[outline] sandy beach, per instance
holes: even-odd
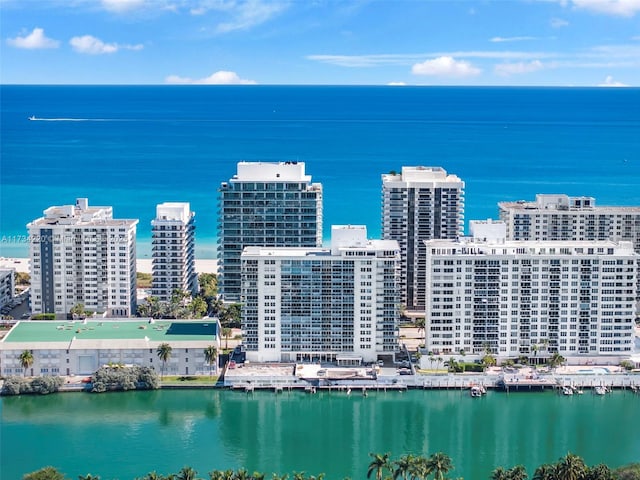
[[[29,258],[12,258],[0,257],[0,268],[14,268],[18,272],[29,273]],[[213,259],[203,259],[201,260],[195,259],[195,266],[197,273],[217,273],[217,260]],[[137,272],[151,274],[152,270],[152,259],[137,259]]]

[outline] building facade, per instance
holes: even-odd
[[[53,313],[62,317],[67,315],[76,304],[83,304],[85,309],[103,315],[117,317],[126,317],[136,314],[136,228],[138,219],[113,219],[112,207],[89,207],[87,199],[78,198],[75,205],[49,207],[44,212],[44,216],[29,223],[31,292],[30,299],[32,314]]]
[[[156,218],[151,222],[152,226],[152,295],[162,301],[170,301],[175,290],[181,290],[193,295],[197,294],[198,290],[197,274],[195,268],[195,213],[191,211],[189,203],[177,203],[170,202],[156,205]]]
[[[456,241],[433,240],[427,242],[427,283],[428,289],[426,313],[427,350],[447,354],[457,354],[463,349],[465,353],[480,355],[488,351],[499,357],[546,356],[556,352],[566,357],[628,356],[633,351],[634,323],[636,315],[635,288],[637,277],[636,263],[638,255],[634,252],[631,242],[595,241],[506,241],[504,237],[505,225],[500,223],[503,232],[496,232],[496,223],[472,222],[472,232],[475,238],[466,238]]]
[[[424,241],[432,239],[456,239],[464,233],[464,182],[457,176],[448,174],[445,170],[439,167],[403,167],[400,174],[393,172],[382,176],[382,238],[386,240],[395,240],[399,243],[401,252],[401,272],[400,276],[401,302],[410,310],[422,310],[425,305],[425,258]]]
[[[394,241],[367,240],[365,226],[333,226],[331,248],[296,248],[246,247],[242,255],[242,277],[243,305],[242,318],[247,359],[251,361],[332,361],[356,363],[375,361],[381,355],[392,355],[397,349],[398,291],[397,287],[399,256],[398,244]]]
[[[11,268],[0,268],[0,308],[4,308],[6,306],[10,306],[14,298],[15,294],[15,269]]]
[[[213,345],[220,352],[219,325],[215,320],[201,321],[165,321],[145,319],[123,319],[115,321],[38,321],[18,322],[0,342],[0,371],[3,376],[13,375],[28,376],[90,375],[104,365],[115,364],[146,366],[168,375],[189,375],[206,374],[216,371],[217,366],[206,361],[204,350]],[[170,357],[165,364],[159,359],[157,349],[162,343],[168,343],[171,348]],[[19,357],[26,350],[30,350],[34,361],[25,373]]]
[[[240,162],[237,166],[237,174],[227,182],[222,183],[219,190],[218,246],[218,286],[225,301],[239,301],[241,293],[241,254],[245,246],[284,247],[318,247],[322,245],[322,184],[311,182],[311,176],[305,174],[305,164],[301,162],[264,163],[258,162]]]

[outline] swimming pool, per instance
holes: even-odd
[[[598,367],[594,368],[588,369],[583,369],[577,370],[577,373],[584,374],[607,374],[611,373],[608,368],[602,367]]]

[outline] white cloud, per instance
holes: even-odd
[[[452,77],[466,77],[475,76],[481,73],[481,70],[475,67],[467,61],[458,61],[450,56],[443,56],[412,65],[412,74],[418,75]]]
[[[175,75],[171,75],[165,78],[165,83],[172,84],[188,84],[211,85],[250,85],[258,83],[256,81],[250,80],[240,78],[235,72],[229,71],[217,71],[208,77],[200,79],[193,79],[186,77],[182,77]]]
[[[565,20],[560,18],[555,17],[550,20],[550,25],[554,28],[561,28],[569,25],[569,22]]]
[[[615,81],[613,77],[609,75],[605,78],[604,82],[598,85],[600,87],[627,87],[628,85],[618,81]]]
[[[571,0],[571,4],[575,7],[591,11],[595,13],[600,13],[617,16],[631,17],[640,11],[640,0]],[[565,0],[561,1],[565,4]]]
[[[389,86],[406,86],[406,83],[404,82],[390,82],[386,84]]]
[[[142,44],[132,45],[120,45],[116,43],[105,43],[101,40],[90,35],[85,35],[83,36],[73,37],[69,42],[72,47],[76,52],[86,54],[94,55],[114,53],[121,49],[138,51],[144,48]]]
[[[505,63],[499,64],[494,67],[495,72],[499,75],[506,76],[517,74],[521,74],[534,72],[542,69],[545,66],[539,60],[535,60],[530,62]]]
[[[14,38],[7,39],[8,44],[17,48],[28,49],[44,49],[57,48],[60,42],[46,37],[42,28],[34,28],[32,32],[25,36],[18,36]]]
[[[528,36],[503,37],[501,37],[497,36],[490,39],[490,41],[495,43],[508,42],[525,41],[536,40],[536,37]]]
[[[270,20],[289,8],[289,2],[280,0],[202,0],[199,5],[190,9],[191,15],[203,15],[211,10],[222,12],[230,17],[229,20],[218,24],[215,29],[216,33],[226,33],[238,30],[247,30]]]
[[[145,5],[145,0],[102,0],[102,4],[104,8],[110,11],[119,12],[123,12],[136,9],[141,7]]]
[[[412,65],[420,61],[426,57],[455,57],[511,60],[521,60],[547,58],[553,58],[559,55],[551,52],[538,52],[506,51],[471,51],[439,52],[408,54],[382,54],[360,55],[308,55],[306,59],[346,67],[371,67],[391,65]]]

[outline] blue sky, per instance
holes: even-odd
[[[269,84],[418,85],[463,85],[640,86],[640,0],[287,0],[0,0],[0,82],[6,84],[222,84],[245,83]]]

